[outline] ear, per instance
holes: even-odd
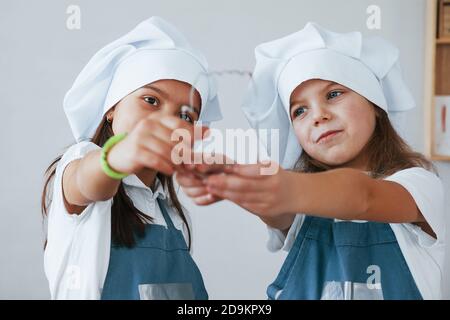
[[[114,117],[115,107],[116,106],[112,107],[108,112],[107,110],[106,116],[106,120],[111,123]]]

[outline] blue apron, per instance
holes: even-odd
[[[349,222],[336,222],[330,219],[306,216],[298,235],[275,281],[268,287],[267,292],[269,299],[345,299],[351,300],[392,299],[423,299],[419,291],[403,256],[395,236],[389,224],[370,222],[365,223]]]
[[[175,228],[171,219],[168,214],[163,201],[158,198],[158,203],[168,227],[152,224],[146,225],[145,236],[141,238],[136,238],[136,244],[132,249],[112,244],[108,269],[101,298],[106,300],[117,299],[150,299],[163,300],[170,299],[179,300],[208,299],[201,274],[191,256],[181,231]]]

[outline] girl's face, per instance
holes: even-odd
[[[303,149],[313,158],[329,166],[365,166],[363,150],[371,138],[375,128],[376,121],[375,108],[367,99],[347,88],[334,82],[314,79],[304,82],[293,91],[290,98],[290,115],[296,135]]]
[[[191,85],[177,80],[159,80],[140,88],[126,96],[107,113],[107,117],[114,119],[112,126],[114,133],[121,132],[130,132],[139,121],[153,113],[158,112],[162,115],[170,115],[179,117],[193,124],[199,117],[201,106],[201,99],[199,94],[195,89],[192,100],[193,104],[190,108],[182,108],[183,105],[190,106]]]

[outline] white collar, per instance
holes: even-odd
[[[154,191],[146,185],[135,175],[130,175],[121,180],[125,185],[134,187],[141,188],[148,190],[150,192],[153,199],[159,198],[164,199],[166,198],[166,193],[165,191],[162,183],[158,177],[155,178],[154,188]]]

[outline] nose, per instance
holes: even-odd
[[[313,116],[312,118],[315,126],[328,121],[331,120],[331,115],[328,110],[320,106],[316,106],[318,107],[313,108]]]

